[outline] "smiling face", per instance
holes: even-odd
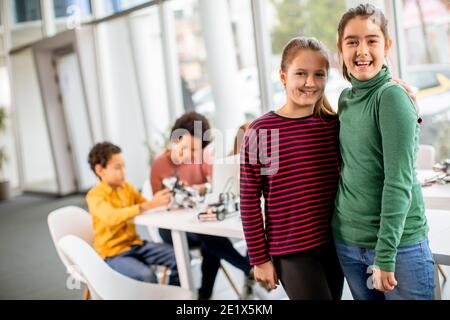
[[[363,81],[371,79],[381,70],[392,43],[391,39],[386,39],[380,27],[371,18],[357,17],[348,21],[344,29],[342,41],[339,47],[345,65],[349,73],[359,80]]]
[[[171,153],[172,161],[176,164],[188,164],[197,163],[201,162],[202,158],[202,140],[189,134],[186,134],[177,139],[172,150],[172,155]]]
[[[325,58],[318,52],[307,49],[301,49],[292,60],[285,71],[280,70],[280,78],[286,89],[287,102],[293,104],[298,107],[311,108],[313,109],[318,100],[323,96],[327,78],[327,63]]]

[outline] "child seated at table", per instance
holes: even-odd
[[[208,120],[201,114],[194,112],[188,112],[177,119],[171,130],[171,139],[172,145],[156,158],[152,164],[150,176],[152,190],[155,194],[163,188],[163,180],[168,177],[176,176],[185,184],[195,189],[201,194],[206,194],[212,171],[212,164],[207,159],[205,150],[210,140],[208,135],[210,127]],[[188,243],[191,248],[199,247],[203,257],[201,286],[198,292],[199,299],[207,299],[211,297],[216,276],[220,266],[220,260],[223,259],[244,272],[246,279],[241,297],[248,298],[252,295],[252,286],[254,282],[252,269],[247,258],[239,253],[228,238],[201,234],[187,233]],[[160,229],[159,233],[164,242],[172,243],[170,230]]]
[[[125,165],[124,158],[119,147],[109,142],[102,142],[95,145],[89,153],[88,160],[91,168],[100,181],[87,193],[86,200],[93,220],[94,234],[94,248],[110,267],[120,273],[136,280],[157,283],[157,277],[150,267],[154,265],[167,266],[170,271],[169,284],[179,285],[178,275],[174,251],[170,245],[142,241],[137,234],[133,218],[147,210],[168,204],[170,200],[170,192],[166,189],[157,192],[151,201],[147,201],[132,185],[125,181]]]

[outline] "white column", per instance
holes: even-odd
[[[221,156],[232,148],[233,139],[237,129],[245,120],[243,114],[243,107],[239,98],[237,80],[238,80],[236,55],[233,40],[229,14],[229,8],[226,0],[200,0],[199,3],[202,31],[204,38],[207,55],[207,61],[208,75],[214,98],[215,106],[215,125],[220,131],[225,140],[221,141],[216,140],[216,155]],[[219,142],[225,143],[223,147]]]
[[[273,86],[271,76],[271,54],[272,56],[271,47],[270,31],[267,22],[267,12],[266,1],[252,0],[252,9],[255,34],[255,43],[259,78],[259,82],[261,101],[261,106],[263,113],[273,109],[274,109],[273,90]]]
[[[97,76],[97,81],[99,92],[100,111],[102,124],[102,133],[103,139],[110,139],[111,135],[106,115],[107,107],[107,99],[105,86],[104,81],[104,72],[105,64],[104,60],[106,49],[105,40],[105,34],[100,29],[102,25],[93,25],[94,31],[95,52],[96,56]],[[92,8],[92,12],[94,19],[98,19],[104,16],[106,10],[105,7],[105,1],[91,1]]]
[[[252,16],[251,15],[252,10],[251,9],[252,5],[251,2],[239,0],[231,0],[230,3],[231,12],[231,17],[232,21],[235,25],[236,29],[235,34],[237,44],[237,48],[241,61],[243,67],[251,66],[252,67],[256,65],[255,45],[254,41],[249,40],[254,38],[254,33],[253,20],[248,18]]]
[[[405,52],[406,47],[405,44],[405,38],[403,28],[403,14],[402,9],[403,1],[392,1],[385,0],[388,13],[387,19],[390,21],[389,26],[389,32],[391,37],[394,41],[390,56],[392,57],[391,71],[395,77],[401,78],[405,75],[406,65],[406,60],[405,62],[407,56]]]
[[[44,37],[50,37],[56,34],[55,15],[53,3],[53,0],[41,0],[42,24]]]
[[[179,67],[179,63],[177,54],[176,37],[173,12],[170,9],[171,2],[165,1],[159,4],[159,15],[161,27],[161,34],[163,50],[165,75],[170,118],[172,122],[181,115],[184,111],[181,82]]]

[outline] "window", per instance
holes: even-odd
[[[110,15],[128,9],[146,2],[149,2],[149,0],[102,0],[106,2],[105,13],[106,15]]]
[[[200,113],[204,114],[214,123],[213,116],[216,110],[213,92],[208,76],[208,66],[207,55],[203,33],[200,14],[200,4],[198,0],[173,0],[173,14],[175,19],[179,66],[183,85],[183,92],[185,111],[195,110]],[[236,80],[239,88],[242,92],[239,96],[243,107],[239,109],[244,120],[249,121],[260,115],[261,111],[257,69],[252,20],[251,5],[250,1],[230,0],[228,4],[230,21],[228,26],[222,26],[218,28],[229,27],[232,33],[234,50],[229,54],[233,54],[237,68]]]
[[[57,32],[61,32],[68,29],[72,29],[76,28],[80,26],[82,22],[86,22],[92,19],[92,6],[90,0],[53,0],[56,27]]]
[[[328,49],[330,54],[330,71],[328,77],[328,82],[326,88],[326,95],[332,106],[336,109],[339,96],[342,90],[350,85],[342,76],[336,44],[337,27],[340,19],[346,8],[346,0],[340,0],[302,1],[297,0],[266,0],[268,9],[267,18],[271,30],[272,50],[272,80],[274,83],[274,104],[275,108],[279,108],[285,103],[285,94],[280,82],[278,72],[281,60],[281,54],[284,47],[291,38],[301,36],[312,36],[318,39],[324,43]]]
[[[15,1],[9,0],[12,2],[13,14],[13,21],[16,23],[32,21],[41,20],[41,14],[40,1],[34,0],[13,0]]]
[[[450,157],[450,40],[450,8],[448,1],[434,0],[403,0],[402,5],[403,23],[402,27],[405,46],[405,58],[406,71],[403,78],[417,91],[417,100],[423,120],[420,137],[420,143],[434,146],[436,150],[436,162]]]
[[[10,2],[10,14],[12,18],[11,33],[11,44],[13,48],[41,39],[43,37],[42,28],[40,1],[36,0],[6,0]]]
[[[90,15],[92,11],[91,6],[91,0],[54,0],[54,9],[56,18],[69,16],[75,14],[79,14],[83,16]]]

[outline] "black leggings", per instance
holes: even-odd
[[[338,260],[334,245],[332,242],[306,251],[293,254],[278,256],[273,256],[274,265],[278,276],[288,296],[292,300],[340,300],[342,295],[344,276]]]

